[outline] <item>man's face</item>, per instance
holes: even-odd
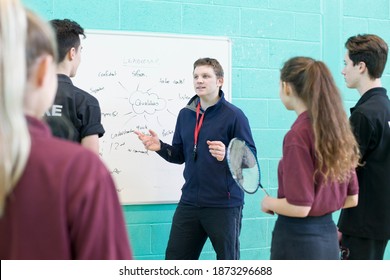
[[[349,58],[349,52],[347,51],[344,58],[344,67],[342,71],[346,85],[349,88],[358,88],[358,84],[360,80],[360,77],[359,64],[353,65],[353,61]]]
[[[223,78],[217,78],[213,68],[209,66],[199,66],[194,69],[193,76],[193,82],[195,91],[198,96],[213,97],[218,96],[219,90],[223,82]]]

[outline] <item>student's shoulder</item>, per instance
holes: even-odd
[[[376,96],[376,97],[368,99],[368,100],[361,104],[355,107],[351,115],[350,119],[353,120],[367,119],[371,120],[374,119],[381,118],[381,115],[385,113],[390,114],[390,103],[389,99],[382,96]]]
[[[285,147],[290,146],[298,146],[307,147],[312,145],[314,140],[314,134],[312,127],[310,123],[302,122],[304,123],[300,123],[293,125],[291,129],[285,134],[284,141],[284,145]]]
[[[237,106],[226,100],[224,100],[221,105],[224,109],[226,111],[231,115],[234,115],[242,117],[246,117],[246,116],[242,109]]]
[[[75,94],[82,96],[84,96],[86,98],[96,99],[95,97],[86,91],[74,85],[73,84]]]
[[[33,137],[32,142],[32,148],[39,153],[45,154],[49,154],[51,156],[55,158],[65,158],[69,159],[74,158],[88,157],[89,158],[93,157],[93,153],[88,150],[79,144],[79,143],[57,137],[53,136],[47,137]]]
[[[93,102],[98,103],[98,101],[94,96],[82,89],[73,84],[72,80],[67,76],[63,74],[59,74],[57,75],[58,79],[58,87],[57,94],[66,95],[64,96],[69,96],[76,99],[76,101],[83,102],[81,101]]]
[[[82,89],[78,87],[73,85],[74,89],[75,99],[76,99],[76,103],[80,103],[82,102],[95,105],[99,105],[99,103],[98,99],[91,94]]]
[[[82,146],[78,143],[61,139],[56,137],[51,137],[49,138],[35,141],[35,145],[32,146],[31,155],[31,159],[38,164],[40,164],[43,169],[55,169],[62,173],[71,174],[79,174],[85,177],[92,173],[97,177],[101,178],[101,176],[107,176],[108,170],[99,156]]]
[[[34,170],[34,174],[40,174],[43,183],[52,184],[54,177],[57,183],[57,186],[60,191],[66,191],[72,198],[77,197],[81,199],[87,195],[92,194],[96,191],[107,191],[110,187],[114,186],[108,169],[99,156],[77,143],[55,138],[42,140],[32,147],[29,160],[30,171]],[[103,189],[100,187],[104,185]]]

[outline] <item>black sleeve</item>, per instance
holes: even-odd
[[[366,157],[370,150],[370,146],[375,145],[375,129],[367,117],[363,114],[359,112],[354,112],[350,118],[351,125],[355,136],[358,143],[362,159],[364,161]]]

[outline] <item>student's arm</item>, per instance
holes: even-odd
[[[82,137],[81,144],[81,145],[87,148],[92,151],[98,155],[99,155],[99,138],[97,134],[93,135],[90,135],[83,138]]]
[[[348,208],[357,206],[358,202],[358,195],[359,187],[357,175],[355,170],[353,170],[352,175],[351,175],[348,187],[348,190],[346,199],[342,208]]]
[[[370,146],[374,145],[375,141],[374,136],[375,138],[375,128],[367,118],[366,116],[359,112],[354,112],[350,118],[351,123],[354,134],[358,143],[362,161],[364,162],[367,156],[367,153],[373,148]]]
[[[354,194],[356,195],[351,195],[347,196],[347,197],[344,203],[343,208],[347,208],[354,207],[358,205],[358,194]]]
[[[286,198],[275,198],[268,196],[266,196],[263,200],[261,205],[262,209],[263,212],[270,213],[275,213],[291,217],[306,217],[309,213],[311,209],[311,207],[307,206],[300,206],[294,205],[289,203]]]

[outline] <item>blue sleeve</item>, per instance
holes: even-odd
[[[167,161],[172,163],[181,164],[185,162],[185,159],[183,149],[183,144],[181,140],[180,133],[180,114],[179,116],[176,123],[175,131],[173,137],[172,145],[170,145],[161,141],[160,142],[161,147],[160,151],[157,151],[158,156],[159,155]]]
[[[248,118],[245,115],[241,110],[239,110],[239,114],[237,114],[236,122],[234,126],[234,129],[233,136],[241,139],[244,140],[253,152],[256,157],[257,157],[257,151],[253,138]]]

